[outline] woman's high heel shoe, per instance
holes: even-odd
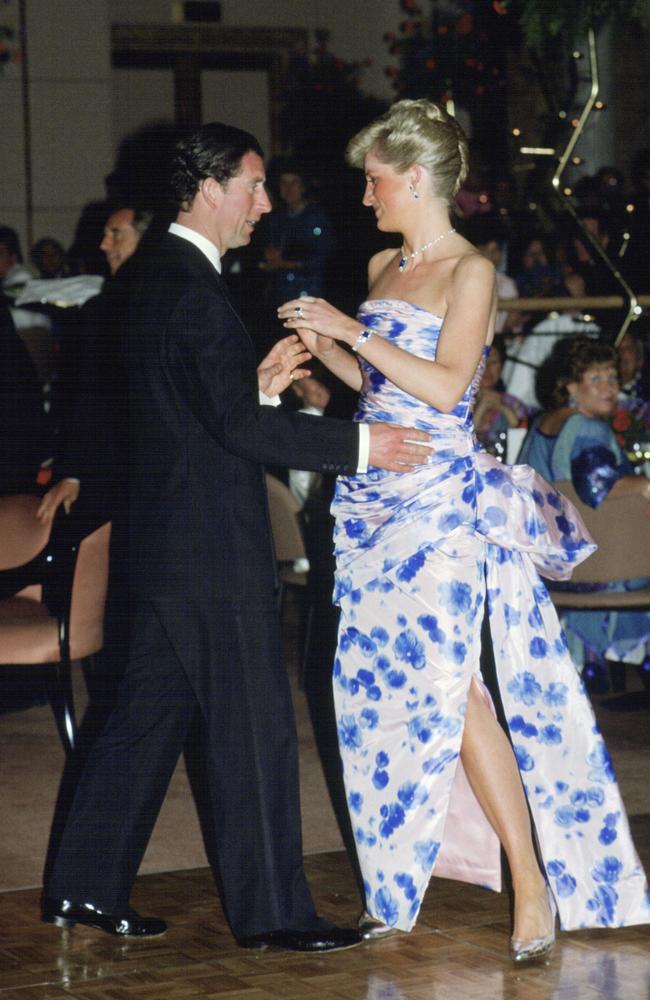
[[[543,937],[525,941],[512,938],[510,944],[510,953],[513,962],[519,965],[539,961],[548,957],[552,952],[555,941],[555,930],[557,915],[556,902],[547,884],[546,890],[551,919],[551,928],[548,934]]]

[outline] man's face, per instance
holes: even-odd
[[[219,184],[220,194],[219,202],[214,211],[214,230],[215,242],[222,254],[229,250],[249,243],[257,223],[263,214],[268,213],[271,209],[271,204],[265,189],[265,175],[263,161],[257,153],[250,151],[242,157],[240,173],[233,177],[224,185]]]
[[[0,243],[0,280],[4,279],[8,273],[17,261],[16,254],[10,253],[6,245]]]
[[[103,238],[100,244],[100,249],[104,252],[112,275],[114,275],[125,260],[133,254],[139,243],[139,235],[133,226],[134,214],[132,209],[120,209],[109,217],[105,225]]]

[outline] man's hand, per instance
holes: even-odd
[[[296,334],[291,334],[277,342],[257,368],[259,390],[269,397],[280,394],[294,381],[309,375],[311,371],[298,367],[311,359],[311,354],[306,349]]]
[[[50,525],[60,505],[63,504],[66,514],[70,512],[72,504],[77,500],[80,490],[80,484],[76,480],[64,479],[53,486],[44,496],[35,516],[44,524]]]
[[[432,438],[425,432],[411,428],[406,428],[383,423],[370,424],[370,440],[369,465],[398,472],[404,472],[415,466],[426,464],[429,460],[432,447]]]

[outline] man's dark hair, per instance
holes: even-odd
[[[18,262],[22,263],[23,259],[17,234],[15,230],[8,226],[0,225],[0,244],[4,245],[9,253],[16,256]]]
[[[254,152],[263,158],[263,152],[256,138],[251,134],[232,126],[217,122],[204,124],[177,143],[171,169],[171,191],[176,207],[184,211],[189,210],[202,180],[210,176],[225,186],[230,179],[241,171],[241,161],[246,152]]]
[[[140,238],[144,235],[151,223],[154,217],[154,213],[150,211],[139,209],[133,209],[133,217],[132,226]]]

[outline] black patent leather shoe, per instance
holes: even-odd
[[[123,937],[143,938],[160,936],[166,932],[167,926],[163,920],[156,918],[144,918],[128,906],[116,913],[105,912],[90,903],[77,903],[67,900],[44,898],[42,906],[42,920],[63,928],[71,928],[78,924],[95,928],[110,934]]]
[[[361,934],[356,930],[332,926],[328,929],[306,930],[296,930],[286,929],[273,931],[249,937],[238,939],[239,947],[251,949],[266,949],[270,947],[299,952],[325,952],[353,948],[362,942]]]

